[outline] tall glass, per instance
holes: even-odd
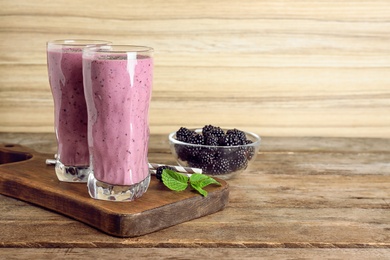
[[[88,45],[103,45],[111,42],[96,40],[56,40],[47,42],[46,48],[47,54],[48,75],[54,103],[54,121],[58,148],[57,152],[55,170],[57,176],[60,181],[71,182],[86,182],[88,177],[89,155],[87,140],[87,112],[83,86],[82,63],[82,49]]]
[[[83,56],[84,88],[88,111],[88,138],[90,157],[90,171],[87,185],[91,197],[96,199],[118,201],[131,201],[143,195],[146,191],[150,182],[150,176],[147,159],[149,135],[149,119],[148,114],[152,88],[153,72],[153,49],[148,47],[127,45],[106,45],[108,46],[88,47],[84,49]]]

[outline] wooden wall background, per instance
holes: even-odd
[[[101,1],[93,0],[24,0],[0,0],[0,132],[53,132],[53,105],[47,77],[45,46],[47,40],[70,38],[108,39],[114,42],[147,45],[155,48],[155,76],[150,116],[151,132],[165,134],[182,126],[202,126],[210,123],[227,127],[236,127],[256,132],[264,136],[339,136],[390,137],[390,1],[382,0],[305,1],[259,0],[144,0],[140,1],[120,0]]]

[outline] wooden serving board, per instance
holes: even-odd
[[[222,186],[210,185],[205,188],[208,192],[208,196],[204,197],[189,189],[182,192],[176,192],[168,189],[153,176],[147,192],[140,198],[131,202],[111,202],[92,199],[88,193],[86,183],[68,183],[58,181],[54,171],[54,167],[45,164],[45,160],[54,156],[49,154],[41,154],[22,146],[11,144],[4,145],[0,144],[0,193],[9,196],[35,204],[68,216],[92,226],[111,235],[121,237],[135,237],[156,231],[187,221],[214,213],[223,209],[228,203],[229,192],[228,185],[225,181],[218,179]]]

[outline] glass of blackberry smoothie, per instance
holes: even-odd
[[[87,185],[91,197],[96,199],[116,201],[131,201],[142,196],[146,191],[150,182],[150,176],[147,157],[149,136],[149,121],[148,114],[152,88],[153,72],[153,49],[148,47],[127,45],[105,45],[107,46],[86,47],[83,52],[84,88],[88,111],[88,138],[90,157],[90,172]]]
[[[46,46],[48,71],[49,81],[54,102],[54,122],[58,148],[56,158],[55,172],[60,181],[71,182],[86,182],[88,177],[89,155],[87,140],[87,112],[83,86],[82,63],[82,50],[85,46],[92,45],[104,45],[111,42],[96,40],[70,40],[61,40],[49,41]]]

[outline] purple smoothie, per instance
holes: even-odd
[[[89,166],[89,153],[87,139],[87,111],[83,88],[82,59],[82,50],[79,48],[68,48],[58,49],[48,49],[47,56],[48,71],[50,84],[54,102],[55,120],[55,127],[58,145],[58,152],[59,160],[66,166]]]
[[[136,60],[127,60],[125,55],[120,59],[114,59],[84,58],[84,74],[85,94],[87,103],[89,120],[88,133],[91,158],[91,168],[96,179],[103,182],[116,185],[134,185],[145,179],[149,174],[147,155],[149,136],[148,113],[151,96],[153,69],[153,58],[139,55]]]

